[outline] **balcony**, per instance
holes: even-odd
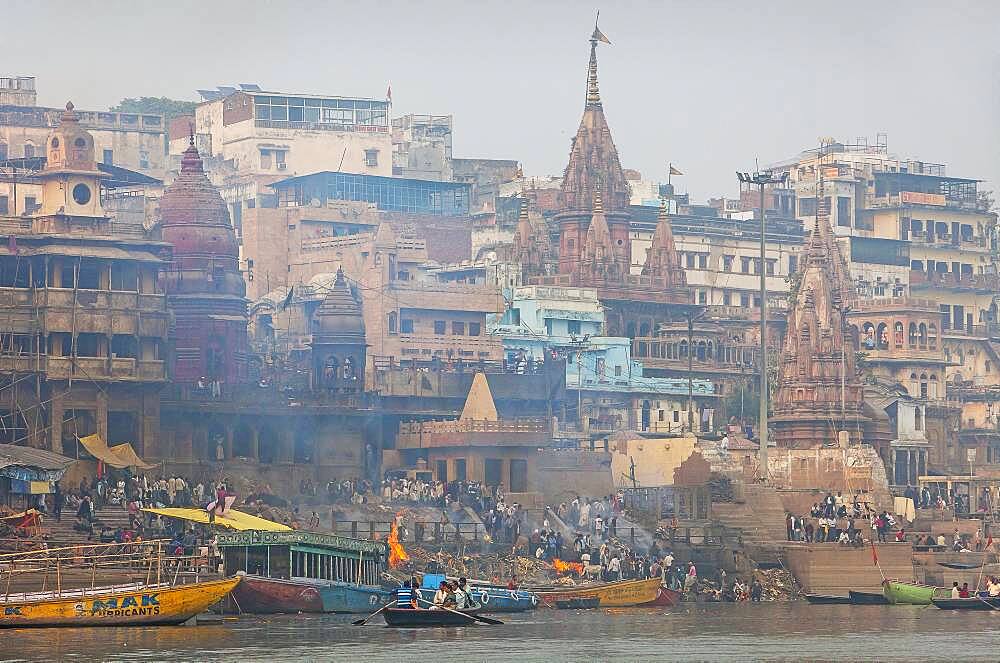
[[[452,420],[448,421],[406,422],[400,424],[396,442],[397,449],[407,449],[450,447],[485,446],[532,447],[547,446],[551,439],[551,431],[546,419],[515,419],[495,421],[468,421]]]
[[[158,382],[166,379],[164,361],[154,360],[138,360],[134,358],[115,357],[111,358],[103,357],[81,357],[47,356],[43,355],[38,359],[43,368],[47,379],[64,380],[72,379],[110,381],[116,380],[150,382]],[[30,362],[34,364],[34,357]]]
[[[320,122],[288,121],[278,120],[259,120],[254,120],[254,126],[258,128],[292,130],[310,130],[344,132],[375,133],[390,133],[389,126],[352,124],[339,124]]]
[[[909,278],[911,289],[918,290],[925,290],[937,288],[951,290],[978,292],[986,294],[1000,290],[1000,276],[993,274],[956,274],[952,272],[925,272],[911,269]]]

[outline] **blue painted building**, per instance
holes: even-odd
[[[631,358],[631,344],[628,338],[603,336],[604,314],[594,289],[539,286],[523,286],[515,289],[508,310],[488,323],[491,332],[502,337],[507,365],[514,370],[530,370],[534,362],[542,361],[546,353],[566,358],[566,386],[569,393],[560,417],[564,424],[589,432],[602,433],[625,429],[649,431],[680,432],[688,428],[689,381],[682,378],[645,377],[641,363]],[[696,379],[691,382],[691,395],[695,409],[691,418],[696,432],[714,429],[714,409],[719,398],[711,380]]]
[[[380,210],[384,211],[444,216],[468,216],[470,209],[471,183],[447,182],[325,171],[281,180],[270,185],[276,192],[279,207],[325,207],[328,201],[358,201],[372,203]]]

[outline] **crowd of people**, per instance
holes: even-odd
[[[862,528],[858,526],[858,521],[867,520],[872,530],[872,537],[884,542],[891,534],[897,542],[905,540],[905,531],[897,528],[895,518],[888,512],[877,513],[856,494],[850,501],[839,491],[835,494],[829,493],[819,502],[814,503],[810,509],[808,517],[786,513],[786,530],[787,540],[814,543],[838,543],[842,545],[860,547],[864,545],[866,540]]]

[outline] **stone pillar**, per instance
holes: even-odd
[[[293,460],[293,449],[294,441],[292,431],[283,425],[277,432],[277,441],[278,443],[275,455],[275,461],[281,463],[291,463]]]
[[[259,450],[259,432],[257,427],[254,426],[250,428],[251,437],[250,446],[250,454],[252,459],[258,462],[260,457]]]
[[[897,485],[896,468],[896,461],[897,449],[891,449],[890,454],[890,469],[887,473],[889,477],[889,481],[890,485]]]
[[[97,431],[101,439],[108,443],[108,396],[106,390],[98,390],[95,399],[95,414]]]
[[[52,400],[49,406],[50,427],[49,430],[49,442],[48,447],[52,452],[63,454],[62,433],[62,429],[64,414],[63,398],[58,393]]]

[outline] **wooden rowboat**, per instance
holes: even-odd
[[[555,601],[579,598],[599,598],[599,607],[634,607],[653,602],[658,599],[661,582],[660,577],[642,580],[633,580],[570,588],[554,588],[535,591],[544,607],[555,607]]]
[[[591,609],[599,607],[600,599],[596,597],[577,597],[577,598],[558,600],[555,602],[557,609]]]
[[[677,605],[680,601],[682,597],[681,593],[666,587],[660,586],[657,592],[657,597],[652,601],[641,604],[641,607],[672,607]]]
[[[883,593],[886,599],[892,604],[915,605],[929,605],[937,590],[934,586],[891,580],[884,580],[883,585]]]
[[[813,604],[829,605],[838,604],[852,604],[851,596],[812,594],[806,594],[805,597],[808,603]]]
[[[850,603],[854,605],[885,605],[889,604],[888,599],[882,594],[869,592],[851,591],[849,593]]]
[[[434,609],[418,609],[390,607],[385,609],[381,612],[387,626],[416,628],[421,627],[450,627],[465,626],[476,624],[477,620],[471,616],[454,610]]]
[[[960,598],[956,599],[948,598],[931,598],[932,604],[941,609],[950,610],[1000,610],[1000,597],[976,597],[974,598]]]
[[[17,628],[61,626],[135,626],[180,624],[200,613],[229,594],[242,578],[235,577],[218,580],[180,585],[135,583],[126,585],[70,590],[11,594],[0,597],[0,628]]]

